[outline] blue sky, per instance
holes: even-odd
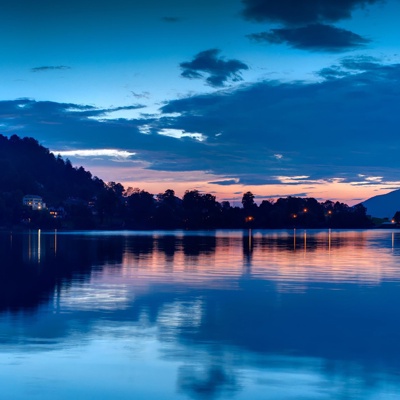
[[[2,54],[0,96],[0,133],[7,135],[31,136],[53,151],[90,170],[105,181],[116,181],[156,193],[172,188],[181,196],[186,188],[215,193],[219,199],[239,202],[243,192],[250,190],[260,199],[294,195],[346,201],[353,204],[372,196],[400,188],[399,159],[400,54],[398,48],[399,0],[204,0],[200,1],[154,0],[145,2],[121,0],[92,2],[88,0],[76,1],[22,0],[1,3],[0,24],[0,50]]]

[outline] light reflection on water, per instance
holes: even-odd
[[[0,381],[4,398],[18,399],[33,398],[44,399],[56,398],[147,399],[400,399],[400,314],[400,231],[295,231],[139,232],[56,232],[2,233],[0,246]]]

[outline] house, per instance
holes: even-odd
[[[46,205],[43,201],[42,197],[35,195],[27,195],[23,197],[23,205],[30,207],[31,207],[32,210],[42,210],[46,209]]]
[[[50,215],[55,219],[62,219],[65,217],[66,213],[64,208],[62,207],[57,207],[59,208],[53,207],[49,207],[49,209],[48,210]]]

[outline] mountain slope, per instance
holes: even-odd
[[[94,219],[92,211],[88,207],[89,202],[97,198],[96,205],[101,223],[113,209],[112,205],[117,203],[114,195],[114,187],[119,189],[118,183],[113,187],[106,185],[101,179],[94,177],[82,167],[76,168],[68,160],[64,161],[61,157],[55,157],[49,150],[42,146],[33,138],[20,138],[14,135],[9,138],[0,134],[0,227],[10,227],[22,224],[27,228],[26,221],[30,221],[30,227],[54,228],[59,226],[58,220],[51,216],[49,212],[37,213],[27,209],[22,202],[24,195],[37,195],[43,198],[48,207],[61,207],[66,213],[70,228],[90,228],[94,226]]]
[[[391,219],[397,211],[400,211],[400,189],[387,193],[387,194],[375,196],[367,200],[362,203],[367,209],[367,215],[370,215],[374,217],[383,218],[387,217],[387,218]]]
[[[104,189],[104,182],[97,178],[93,178],[90,172],[86,171],[82,168],[74,168],[69,161],[64,161],[61,157],[56,157],[46,148],[42,146],[33,138],[20,138],[15,135],[8,138],[0,134],[0,193],[12,193],[19,192],[22,202],[22,195],[33,194],[42,196],[46,203],[56,206],[70,197],[79,198],[88,201]]]

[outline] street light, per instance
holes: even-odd
[[[245,219],[246,222],[252,222],[254,219],[254,217],[252,216],[247,216]]]

